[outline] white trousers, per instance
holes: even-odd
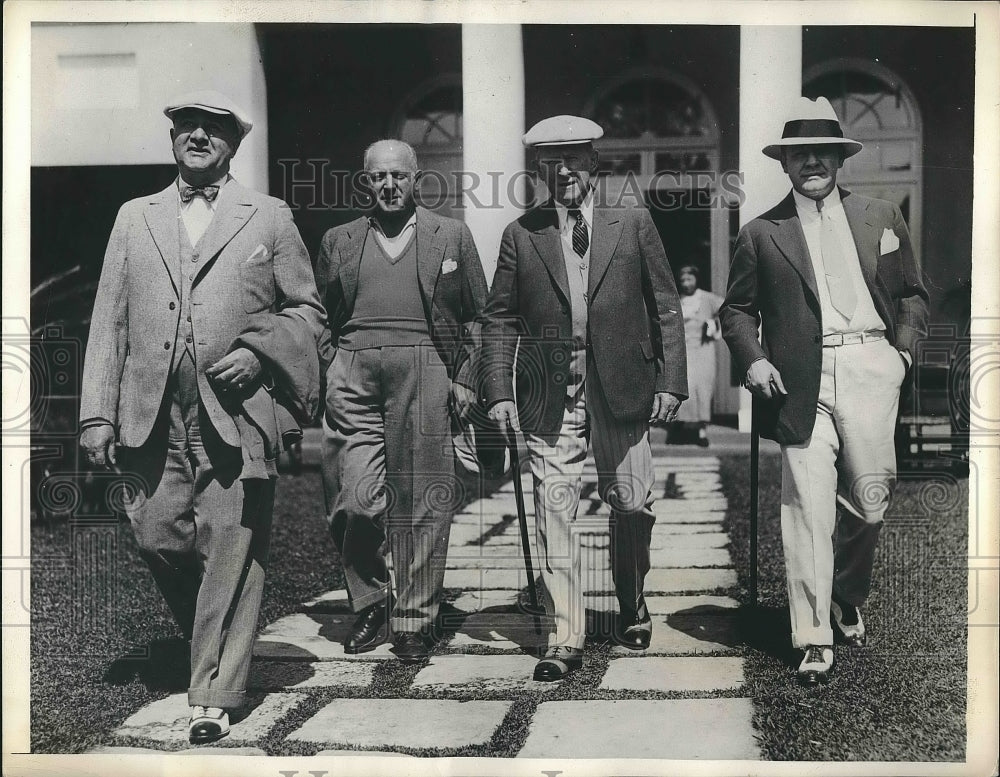
[[[541,575],[554,618],[555,630],[549,637],[549,646],[583,647],[585,639],[585,614],[580,537],[574,530],[581,492],[583,468],[591,438],[598,475],[598,493],[611,508],[611,564],[620,608],[624,612],[635,612],[649,565],[650,536],[654,520],[652,489],[654,476],[647,421],[621,422],[614,419],[605,399],[595,370],[590,370],[583,389],[574,398],[567,397],[561,430],[549,435],[525,434],[533,480],[536,517],[536,542]]]
[[[793,642],[796,648],[834,643],[829,619],[832,591],[852,605],[863,606],[870,590],[877,541],[895,482],[896,468],[894,437],[900,389],[906,368],[897,350],[886,339],[823,349],[822,374],[815,427],[805,444],[782,446],[782,481],[781,524]],[[837,504],[841,507],[839,522],[837,518]]]

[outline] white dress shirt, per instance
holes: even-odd
[[[223,196],[225,184],[230,180],[231,176],[227,174],[211,185],[220,187],[214,202],[210,203],[203,197],[196,196],[186,203],[180,200],[180,216],[185,227],[192,246],[196,246],[211,222]],[[180,186],[190,185],[179,179],[178,188],[178,196],[180,199]]]
[[[397,235],[391,237],[386,235],[377,219],[369,218],[369,224],[382,248],[390,258],[395,259],[407,248],[411,236],[416,227],[416,212],[414,212]]]
[[[821,218],[816,201],[806,197],[793,190],[793,196],[814,272],[821,308],[823,335],[878,330],[885,331],[885,325],[876,310],[862,272],[857,250],[838,191],[834,189],[823,201],[823,215],[832,221],[839,240],[846,271],[855,289],[857,304],[853,314],[849,320],[833,306],[827,284],[821,245]]]

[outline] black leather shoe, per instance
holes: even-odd
[[[355,654],[367,652],[388,641],[389,633],[388,622],[392,601],[377,603],[362,610],[354,624],[350,633],[344,643],[344,652],[348,654]]]
[[[398,632],[395,637],[393,646],[390,650],[404,663],[417,663],[427,658],[430,653],[424,638],[419,632]]]
[[[835,597],[831,602],[831,624],[837,641],[852,647],[864,647],[867,643],[867,634],[859,608],[849,604]]]
[[[561,680],[572,672],[582,667],[583,659],[583,649],[563,646],[556,646],[548,649],[543,657],[536,665],[532,678],[537,681],[550,682]]]
[[[834,668],[834,654],[832,646],[809,646],[805,649],[803,659],[797,670],[797,679],[800,684],[807,687],[812,687],[828,682]]]
[[[615,635],[616,643],[633,650],[644,650],[648,648],[651,640],[652,624],[644,599],[640,597],[639,604],[636,612],[632,613],[623,611],[619,618]]]

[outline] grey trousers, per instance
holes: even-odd
[[[239,449],[226,445],[218,436],[199,402],[193,362],[185,355],[170,380],[161,415],[148,441],[140,448],[121,449],[121,468],[140,479],[141,487],[126,499],[126,508],[142,555],[185,636],[191,639],[191,673],[188,704],[234,709],[243,703],[262,594],[269,547],[275,480],[239,480],[243,460]]]
[[[455,471],[448,405],[450,378],[434,347],[428,346],[385,347],[351,351],[339,349],[327,374],[327,436],[324,451],[325,486],[338,488],[335,495],[327,491],[332,536],[340,552],[352,609],[356,612],[387,598],[391,587],[385,552],[390,552],[395,573],[396,601],[389,624],[394,631],[418,631],[431,625],[438,613],[451,521],[461,495]]]

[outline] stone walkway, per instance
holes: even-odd
[[[593,634],[584,669],[559,683],[535,683],[530,677],[548,628],[518,607],[526,586],[512,482],[488,498],[470,503],[454,520],[445,579],[448,599],[441,612],[447,635],[422,667],[401,667],[385,645],[367,654],[345,655],[341,644],[353,620],[343,591],[334,591],[303,604],[301,611],[265,627],[256,645],[251,684],[261,702],[214,749],[186,746],[187,695],[178,693],[140,709],[116,731],[116,744],[159,745],[173,750],[263,755],[261,740],[298,754],[347,755],[360,748],[371,755],[416,755],[458,750],[466,754],[556,758],[754,759],[760,756],[751,723],[751,700],[744,693],[743,661],[737,652],[736,600],[727,595],[737,583],[722,526],[726,508],[715,456],[656,455],[657,520],[652,535],[652,569],[646,579],[647,602],[655,624],[650,649],[637,653],[607,642],[616,608],[608,561],[607,512],[596,497],[596,472],[589,461],[579,519],[588,603],[588,634]],[[405,692],[388,697],[379,688],[382,675],[402,670],[412,673]],[[530,476],[524,475],[530,536],[534,538]],[[142,752],[144,748],[106,747],[93,752]]]

